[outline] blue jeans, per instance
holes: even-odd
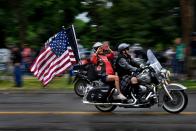
[[[15,83],[17,87],[21,87],[22,85],[22,73],[20,65],[15,65],[14,68],[14,75]]]
[[[183,74],[184,72],[184,61],[179,61],[178,59],[176,68],[177,70],[178,75],[179,74]]]

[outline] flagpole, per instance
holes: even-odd
[[[78,48],[78,43],[76,37],[74,26],[72,23],[71,28],[72,26],[74,36],[76,43],[78,53],[79,59],[80,61],[80,54]]]

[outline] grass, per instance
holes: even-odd
[[[196,89],[196,81],[195,80],[193,81],[189,80],[185,80],[181,82],[180,83],[185,86],[189,89]]]
[[[73,83],[69,84],[68,85],[68,81],[67,76],[59,77],[54,78],[46,87],[43,87],[40,81],[37,80],[37,78],[30,76],[26,77],[24,77],[24,83],[22,88],[13,87],[14,83],[13,80],[0,80],[0,90],[31,90],[47,90],[45,89],[50,90],[58,91],[65,90],[73,90]],[[186,80],[179,82],[181,84],[187,87],[189,88],[187,89],[196,89],[196,81]]]
[[[53,90],[69,90],[73,89],[73,84],[68,84],[68,82],[67,77],[63,76],[64,77],[57,77],[52,80],[46,87],[43,87],[43,86],[39,80],[38,82],[38,79],[34,77],[28,76],[29,77],[25,77],[23,81],[23,87],[21,88],[13,87],[14,83],[13,80],[0,80],[0,90],[40,90],[44,89]]]

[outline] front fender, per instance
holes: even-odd
[[[176,83],[171,83],[168,85],[167,86],[168,91],[177,90],[185,90],[188,88],[180,84]],[[163,102],[163,97],[165,93],[165,90],[162,88],[163,89],[159,90],[159,102],[158,106],[162,106]]]
[[[188,88],[182,85],[183,84],[173,83],[169,83],[171,84],[167,85],[167,89],[170,90],[186,90]]]

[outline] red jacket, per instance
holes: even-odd
[[[105,69],[106,73],[105,71],[106,75],[114,75],[114,71],[110,62],[109,59],[112,60],[114,58],[114,54],[112,53],[105,55],[99,55],[95,53],[94,53],[91,58],[92,63],[97,65],[98,59],[101,59],[102,61],[105,65]]]

